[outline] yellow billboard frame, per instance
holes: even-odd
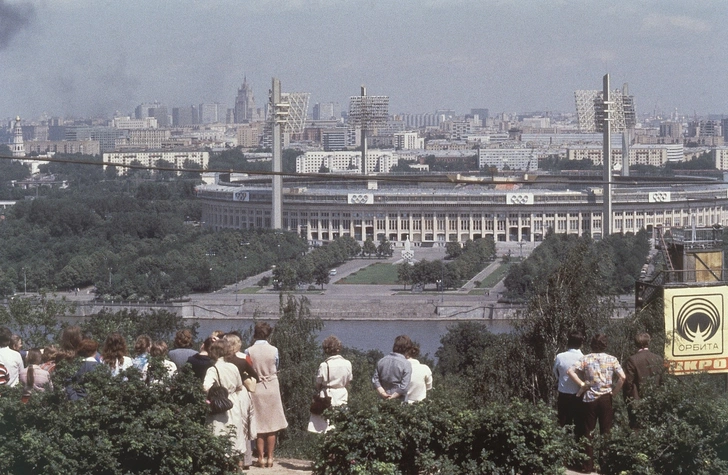
[[[726,320],[728,305],[728,285],[719,285],[715,286],[664,287],[664,311],[666,338],[665,343],[665,359],[669,362],[671,372],[675,374],[685,374],[697,372],[720,373],[728,373],[728,326]]]

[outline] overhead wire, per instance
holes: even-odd
[[[523,172],[524,176],[532,175],[534,179],[528,178],[519,179],[508,176],[492,177],[473,175],[473,171],[451,172],[434,172],[427,174],[405,175],[381,174],[375,175],[320,173],[279,172],[259,170],[213,169],[206,169],[134,164],[122,164],[100,160],[75,160],[63,158],[34,156],[34,157],[16,157],[0,154],[0,159],[7,160],[40,161],[52,163],[95,166],[109,166],[134,170],[161,171],[180,173],[236,173],[252,176],[267,177],[280,176],[291,178],[319,179],[325,182],[337,181],[366,182],[374,180],[385,182],[415,184],[420,183],[478,185],[506,185],[510,184],[553,185],[563,185],[570,184],[599,186],[605,183],[602,177],[590,174],[584,175],[571,174],[559,175],[546,175]],[[702,177],[693,177],[679,176],[673,179],[662,177],[638,176],[622,177],[616,176],[609,183],[621,186],[657,186],[711,184],[726,184],[726,181]]]

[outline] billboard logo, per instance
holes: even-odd
[[[722,311],[724,304],[722,294],[704,294],[702,295],[680,296],[673,296],[673,322],[674,326],[673,355],[678,356],[694,356],[723,354],[723,326]]]
[[[249,201],[249,194],[248,192],[240,191],[236,191],[233,195],[233,201]]]

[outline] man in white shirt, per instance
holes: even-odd
[[[20,371],[24,366],[20,353],[14,350],[9,347],[12,342],[12,332],[6,327],[0,327],[0,364],[3,364],[8,374],[8,380],[6,384],[10,386],[14,386],[18,384]]]
[[[567,351],[560,353],[556,356],[553,368],[553,372],[558,381],[557,417],[560,426],[571,425],[575,425],[575,432],[578,437],[582,432],[580,412],[582,401],[577,395],[580,388],[569,376],[566,372],[582,358],[583,354],[580,349],[583,343],[584,335],[579,332],[573,332],[569,334],[567,342]]]
[[[410,362],[412,369],[412,374],[405,398],[405,403],[412,403],[424,400],[426,397],[427,390],[432,389],[432,373],[429,367],[419,362],[416,358],[419,356],[420,350],[418,344],[412,344],[411,348],[407,351],[406,358]]]

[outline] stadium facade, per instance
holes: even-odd
[[[409,240],[416,246],[442,246],[449,241],[464,241],[490,236],[499,242],[530,242],[542,240],[550,228],[555,232],[600,237],[602,232],[602,202],[601,187],[598,183],[583,184],[578,178],[550,181],[548,185],[535,183],[469,183],[467,177],[457,183],[431,183],[424,175],[420,181],[390,182],[371,177],[366,181],[339,180],[311,181],[300,179],[286,181],[283,194],[282,229],[296,232],[313,244],[321,244],[342,236],[350,236],[360,241],[370,238],[376,241],[383,237],[399,245]],[[726,225],[728,202],[728,185],[718,182],[637,183],[633,177],[631,182],[615,185],[613,193],[612,231],[616,233],[636,232],[642,229],[650,231],[655,227]],[[259,179],[245,182],[201,185],[196,190],[201,203],[203,226],[217,230],[226,229],[271,228],[271,187]]]

